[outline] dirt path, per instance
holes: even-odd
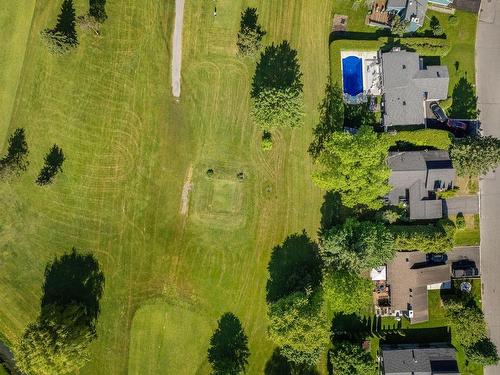
[[[175,5],[175,20],[173,38],[172,61],[171,71],[172,73],[172,93],[174,97],[180,97],[181,89],[181,73],[182,51],[182,32],[183,26],[184,4],[185,0],[176,0]]]
[[[180,213],[185,216],[188,214],[189,206],[189,193],[192,188],[192,182],[191,184],[193,168],[191,165],[189,169],[187,172],[184,185],[183,186],[181,200],[181,204]]]

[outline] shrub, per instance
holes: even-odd
[[[335,343],[333,348],[329,354],[329,361],[336,375],[356,375],[360,374],[367,375],[375,375],[378,373],[376,365],[369,352],[365,351],[360,344],[347,341],[342,341],[344,342]]]
[[[273,146],[272,136],[270,132],[266,131],[264,131],[262,135],[261,144],[261,146],[262,150],[267,151],[271,150]]]
[[[57,173],[62,172],[62,167],[65,157],[61,148],[56,145],[53,145],[49,152],[45,157],[45,162],[37,178],[36,183],[41,186],[51,184],[53,181]]]
[[[442,191],[436,193],[437,197],[441,198],[442,199],[447,199],[451,198],[455,196],[459,190],[459,188],[457,187],[453,187],[453,188],[448,190]]]
[[[388,209],[384,211],[383,211],[381,215],[382,220],[390,224],[392,224],[401,219],[402,215],[402,214],[399,210],[393,209]]]
[[[207,177],[211,178],[214,174],[214,170],[212,169],[208,169],[206,172]]]
[[[461,229],[465,228],[465,219],[463,213],[458,213],[456,217],[456,222],[455,222],[457,229]]]
[[[399,42],[401,46],[406,48],[417,52],[421,55],[432,56],[444,56],[448,54],[451,48],[451,46],[447,40],[442,38],[426,38],[417,37],[413,38],[408,38],[400,39]]]
[[[448,18],[448,23],[451,25],[457,25],[459,20],[458,20],[457,16],[454,15],[450,15]]]

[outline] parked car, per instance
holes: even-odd
[[[448,119],[442,108],[441,108],[437,102],[434,102],[430,103],[430,108],[435,116],[436,116],[437,120],[443,123],[447,121]]]
[[[448,258],[449,257],[445,254],[441,253],[430,253],[428,254],[427,255],[427,261],[428,263],[439,264],[444,264],[447,262]]]
[[[464,131],[464,132],[467,131],[468,125],[465,123],[461,121],[452,119],[448,119],[447,123],[446,124],[450,129]]]
[[[454,262],[452,266],[452,270],[454,278],[473,277],[478,276],[479,272],[475,264],[475,262],[468,260],[461,260],[463,261]]]

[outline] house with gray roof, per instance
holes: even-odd
[[[425,19],[425,15],[427,10],[428,0],[388,0],[386,6],[387,12],[399,15],[401,19],[408,22],[407,32],[414,32],[423,25]]]
[[[437,343],[425,345],[411,344],[395,346],[381,344],[382,357],[381,355],[382,374],[387,375],[436,375],[440,374],[455,375],[459,375],[455,349],[444,343]]]
[[[383,124],[386,128],[394,126],[420,125],[425,123],[425,110],[427,101],[437,101],[446,99],[448,95],[449,75],[447,66],[424,66],[423,61],[417,53],[400,50],[394,50],[381,55],[382,72],[383,100],[384,109],[383,114]]]
[[[393,188],[386,198],[391,205],[406,205],[409,215],[410,220],[425,220],[438,219],[443,216],[443,201],[436,198],[436,192],[446,190],[452,188],[454,184],[455,172],[448,152],[443,150],[433,150],[429,151],[390,152],[387,161],[391,172],[389,183]]]

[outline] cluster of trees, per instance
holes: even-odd
[[[325,312],[322,285],[323,276],[321,259],[317,245],[308,238],[306,233],[290,235],[283,243],[274,249],[268,266],[269,276],[266,288],[267,292],[268,311],[269,321],[268,334],[271,340],[279,347],[280,353],[294,369],[308,369],[315,366],[328,343],[328,325]]]
[[[470,295],[466,294],[455,294],[444,300],[444,304],[447,316],[450,321],[456,341],[463,347],[469,360],[484,366],[491,365],[496,365],[499,361],[496,345],[488,338],[487,331],[487,326],[482,312]]]
[[[315,146],[319,151],[315,159],[315,168],[312,178],[315,184],[323,189],[339,192],[344,206],[354,208],[359,207],[371,209],[380,209],[383,204],[381,197],[385,196],[391,189],[388,183],[390,172],[386,162],[388,151],[388,143],[374,132],[373,128],[363,125],[356,134],[338,131],[331,133],[319,146]]]
[[[106,9],[105,11],[106,0],[89,0],[89,9],[88,13],[76,19],[75,9],[73,4],[73,0],[63,0],[57,22],[54,28],[46,28],[40,32],[42,40],[52,54],[64,54],[69,52],[79,44],[76,26],[77,21],[83,29],[91,29],[99,35],[99,25],[103,23],[107,18]]]
[[[5,179],[14,176],[19,176],[22,172],[26,171],[29,164],[28,156],[29,151],[25,132],[23,128],[17,128],[9,138],[7,152],[0,160],[0,179]],[[54,144],[53,146],[45,157],[45,164],[42,168],[36,180],[37,185],[46,185],[52,183],[57,173],[62,171],[62,165],[64,161],[64,156],[61,148]]]
[[[40,314],[36,321],[28,325],[20,340],[14,349],[16,364],[20,371],[27,374],[54,375],[67,374],[77,372],[90,358],[89,344],[97,338],[96,329],[97,320],[100,310],[100,300],[102,296],[104,287],[104,275],[100,270],[98,262],[91,255],[79,253],[75,248],[71,252],[56,259],[46,267]]]
[[[333,348],[329,351],[329,361],[335,375],[374,375],[378,374],[377,365],[373,360],[369,352],[363,349],[359,343],[347,341],[341,341],[333,344]]]

